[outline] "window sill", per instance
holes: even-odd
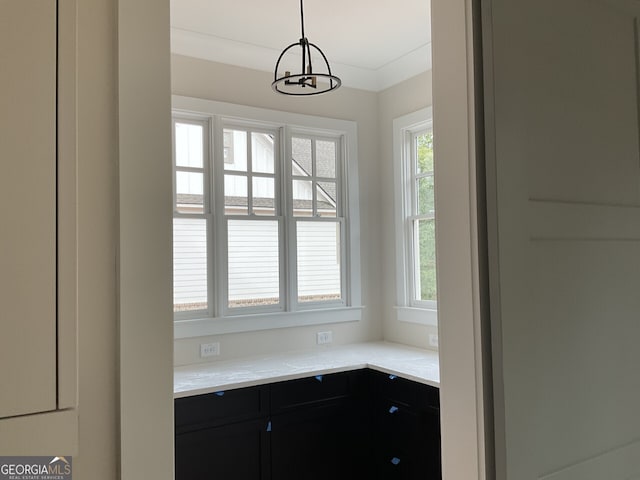
[[[179,339],[204,336],[274,329],[356,321],[360,320],[363,307],[342,307],[338,308],[311,310],[292,312],[280,312],[264,314],[241,315],[231,317],[209,318],[174,321],[174,339]]]
[[[435,309],[408,307],[394,307],[396,314],[396,319],[399,321],[423,325],[430,326],[438,326],[437,310]]]

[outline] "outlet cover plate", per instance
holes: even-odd
[[[319,345],[332,343],[332,331],[325,331],[321,332],[317,332],[317,344]]]
[[[220,342],[214,342],[212,343],[200,344],[200,357],[207,357],[220,355]]]

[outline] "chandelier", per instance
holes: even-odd
[[[341,84],[341,79],[332,74],[330,66],[326,57],[322,50],[314,44],[309,42],[305,35],[304,25],[303,0],[300,0],[301,36],[300,40],[284,49],[277,60],[274,72],[274,80],[271,85],[275,92],[286,95],[299,96],[317,95],[337,89]],[[296,46],[301,49],[301,68],[300,73],[292,73],[286,70],[282,76],[278,76],[279,68],[281,61],[287,52],[292,56]],[[312,51],[318,61],[321,57],[325,66],[319,71],[314,71],[312,63]]]

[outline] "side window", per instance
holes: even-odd
[[[399,319],[413,322],[433,325],[437,324],[437,295],[435,233],[436,226],[434,186],[435,182],[433,140],[431,109],[429,108],[399,118],[394,121],[395,206],[396,222],[396,244],[397,310]]]
[[[409,161],[410,165],[411,184],[410,201],[413,211],[408,215],[409,229],[413,232],[409,240],[411,259],[409,270],[413,272],[413,287],[411,293],[412,305],[419,305],[425,302],[436,302],[435,228],[434,185],[433,146],[433,130],[424,130],[408,134],[410,157]]]

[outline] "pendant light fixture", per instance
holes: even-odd
[[[337,89],[341,84],[341,79],[332,74],[328,61],[326,57],[319,47],[309,42],[305,35],[304,26],[303,0],[300,0],[301,39],[297,42],[290,45],[281,53],[276,63],[272,85],[274,91],[285,95],[300,96],[317,95]],[[285,54],[296,47],[300,47],[301,51],[301,58],[302,66],[300,72],[292,74],[290,71],[285,71],[284,75],[278,77],[278,71],[281,61]],[[312,64],[312,52],[316,53],[315,57],[319,60],[318,53],[322,59],[326,68],[321,71],[314,71]],[[289,55],[293,55],[292,51]]]

